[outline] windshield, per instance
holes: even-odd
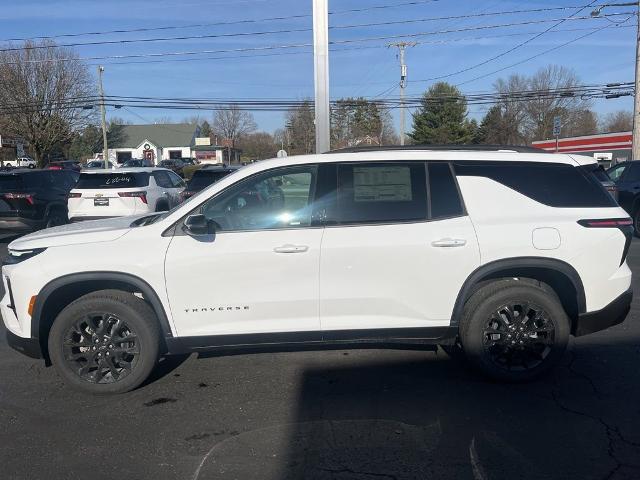
[[[145,172],[124,173],[115,172],[111,173],[81,173],[75,189],[98,189],[121,188],[134,188],[148,186],[149,182],[149,173]]]

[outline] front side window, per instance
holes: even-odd
[[[168,174],[173,188],[180,188],[185,186],[184,182],[181,177],[176,174],[173,172],[167,172],[167,174]]]
[[[640,163],[633,162],[627,167],[625,175],[623,179],[624,182],[640,182]]]
[[[196,213],[201,213],[216,223],[217,231],[235,231],[269,229],[302,228],[311,226],[312,202],[315,187],[317,167],[313,166],[304,166],[278,169],[263,173],[239,182],[203,204]]]
[[[607,171],[608,174],[611,180],[615,182],[619,181],[627,166],[626,164],[621,164],[616,166],[615,166]]]
[[[371,163],[343,164],[338,166],[338,187],[336,221],[341,224],[358,223],[382,223],[427,220],[427,200],[425,166],[423,162],[411,162],[405,163]]]

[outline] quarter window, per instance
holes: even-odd
[[[426,180],[424,163],[395,163],[371,163],[343,164],[338,166],[338,193],[336,219],[339,223],[382,223],[426,220],[427,216]]]
[[[314,165],[273,170],[257,175],[230,187],[221,194],[208,201],[200,208],[200,212],[217,224],[217,229],[221,231],[235,231],[269,229],[302,228],[311,226],[312,206],[317,169]]]
[[[158,186],[164,188],[173,188],[173,185],[169,176],[168,172],[162,171],[157,171],[153,173],[155,179]]]
[[[434,219],[459,216],[463,214],[463,208],[459,193],[449,165],[448,163],[435,163],[429,163],[429,182],[431,206],[431,218]]]

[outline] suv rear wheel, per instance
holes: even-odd
[[[96,394],[107,394],[122,393],[136,388],[148,377],[155,365],[159,354],[160,335],[154,312],[143,300],[127,292],[116,290],[103,290],[88,294],[78,299],[63,309],[54,322],[48,340],[49,353],[52,362],[59,372],[70,385],[86,392]]]
[[[531,380],[552,368],[562,357],[567,346],[570,332],[569,320],[555,292],[546,285],[536,281],[508,279],[490,283],[476,292],[466,303],[460,327],[460,339],[465,353],[470,362],[483,373],[496,380],[514,382]]]

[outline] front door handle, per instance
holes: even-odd
[[[302,253],[307,251],[309,247],[305,245],[297,245],[288,244],[277,247],[276,247],[272,250],[277,253]]]
[[[436,240],[431,242],[431,245],[435,247],[445,247],[443,248],[460,247],[466,245],[466,240],[458,238],[441,238],[443,239]]]

